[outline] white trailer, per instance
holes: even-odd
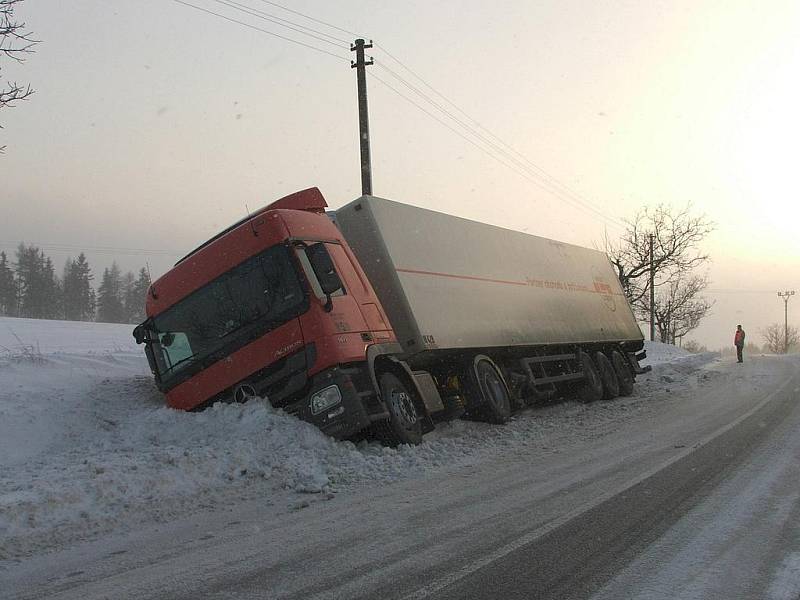
[[[379,297],[404,348],[409,355],[425,350],[609,342],[627,342],[640,345],[644,338],[606,255],[602,252],[460,218],[376,197],[362,197],[337,211],[337,221]]]
[[[388,315],[400,347],[395,356],[409,364],[422,378],[430,374],[433,381],[420,389],[436,388],[446,408],[450,399],[471,414],[479,414],[493,421],[503,421],[515,405],[576,389],[585,401],[631,393],[634,375],[642,371],[637,362],[644,338],[607,256],[602,252],[493,226],[376,197],[363,196],[336,211],[335,220],[370,281]],[[425,405],[437,406],[437,398]]]

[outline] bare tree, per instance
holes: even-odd
[[[681,338],[699,326],[700,322],[709,312],[714,304],[700,295],[708,284],[708,276],[693,276],[687,277],[677,274],[666,282],[658,291],[655,297],[655,319],[661,342],[675,344],[676,338]],[[640,301],[634,307],[640,318],[649,318],[649,307],[646,302]]]
[[[777,323],[774,323],[759,331],[764,340],[767,351],[771,353],[778,354],[784,353],[787,346],[789,348],[796,347],[800,342],[800,334],[797,328],[790,325],[785,331],[783,326]]]
[[[16,21],[14,15],[15,5],[24,0],[0,0],[0,58],[10,59],[19,63],[23,63],[27,54],[33,52],[33,47],[38,41],[33,39],[31,32],[27,31],[25,23]],[[27,99],[34,91],[29,84],[20,84],[15,81],[5,81],[0,74],[0,108],[13,107],[16,102]],[[0,146],[0,152],[4,151],[5,146]]]
[[[700,244],[714,228],[714,224],[703,215],[693,216],[690,205],[678,210],[660,205],[652,209],[646,208],[638,212],[627,224],[626,230],[617,243],[605,237],[604,249],[617,273],[620,283],[638,318],[644,321],[650,320],[650,234],[653,239],[654,319],[662,342],[672,343],[698,327],[700,322],[710,311],[712,304],[701,296],[709,281],[707,275],[697,276],[691,272],[706,263],[710,257],[700,249]]]
[[[646,297],[649,291],[650,258],[649,235],[654,235],[654,248],[653,267],[657,286],[668,284],[678,277],[705,263],[710,257],[699,249],[699,245],[714,228],[714,224],[703,215],[693,217],[690,205],[676,211],[662,204],[652,209],[646,208],[638,212],[632,220],[625,220],[627,227],[619,241],[615,243],[606,236],[604,249],[616,271],[620,282],[630,302],[634,305]]]

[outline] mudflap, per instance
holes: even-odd
[[[635,374],[638,375],[644,374],[650,372],[653,366],[649,365],[642,367],[639,363],[639,361],[645,359],[647,355],[645,350],[638,353],[630,352],[625,353],[632,367]]]
[[[421,419],[422,434],[430,433],[429,432],[434,430],[435,425],[431,416],[427,415]]]

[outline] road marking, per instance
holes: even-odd
[[[716,438],[732,429],[751,416],[773,400],[775,396],[785,391],[796,375],[796,370],[782,385],[754,407],[730,423],[713,432],[691,447],[686,449],[652,469],[624,483],[616,490],[605,493],[541,527],[520,537],[489,554],[473,561],[458,569],[403,597],[402,600],[421,600],[443,589],[515,551],[533,542],[613,497],[626,491],[658,473],[660,471],[681,460]]]

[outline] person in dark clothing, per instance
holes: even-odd
[[[739,324],[735,333],[734,342],[737,352],[737,362],[742,364],[743,360],[743,350],[745,339],[745,332],[740,324]]]

